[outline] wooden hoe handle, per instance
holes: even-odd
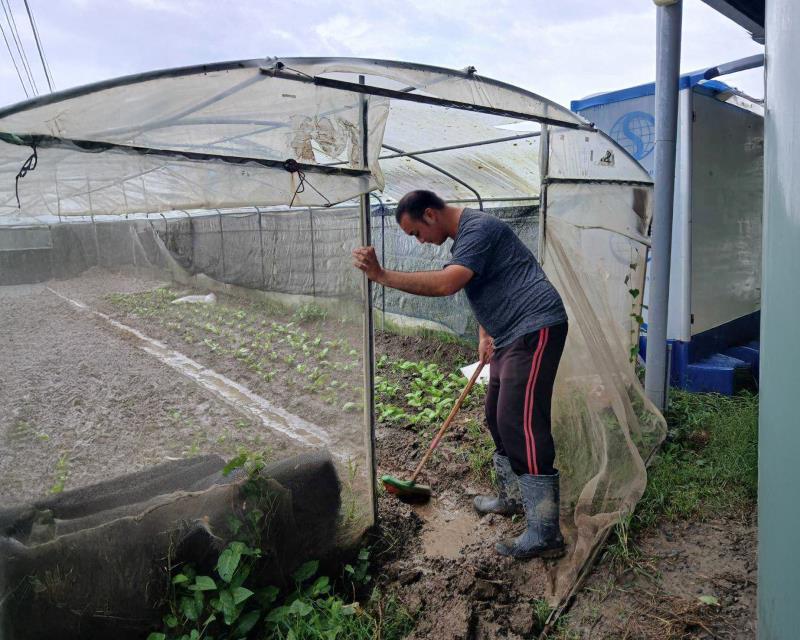
[[[468,394],[474,385],[484,366],[484,362],[480,362],[453,407],[450,413],[442,426],[432,441],[426,453],[415,469],[410,479],[411,483],[415,482],[417,477],[433,452],[437,447]]]

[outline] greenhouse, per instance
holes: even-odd
[[[404,379],[420,403],[402,436],[419,442],[408,455],[386,456],[397,431],[382,366],[402,359],[376,355],[376,332],[401,336],[434,331],[474,341],[476,328],[464,296],[424,299],[371,285],[350,262],[353,248],[373,244],[383,264],[399,270],[439,269],[449,249],[419,244],[396,226],[393,211],[403,194],[418,187],[433,190],[450,203],[484,210],[505,219],[534,252],[568,308],[570,331],[554,394],[553,422],[561,477],[561,519],[569,551],[558,563],[529,565],[543,596],[555,605],[569,598],[611,527],[635,506],[646,486],[645,466],[667,432],[662,416],[646,398],[634,371],[651,211],[652,181],[628,153],[583,118],[538,95],[480,75],[472,67],[460,71],[392,61],[342,58],[268,58],[157,71],[70,89],[0,109],[0,301],[10,345],[0,356],[6,376],[0,394],[2,435],[0,624],[9,637],[46,637],[57,627],[64,637],[144,636],[159,625],[174,566],[202,561],[252,528],[264,586],[281,583],[305,561],[349,558],[380,518],[380,472],[409,473],[453,403],[427,404],[424,367]],[[462,387],[465,380],[454,376],[429,387]]]

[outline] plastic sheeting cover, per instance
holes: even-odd
[[[548,177],[563,179],[634,181],[651,183],[653,178],[621,147],[609,137],[602,133],[559,129],[553,129],[549,142],[550,148]]]
[[[258,163],[262,160],[281,162],[290,159],[316,166],[342,161],[344,168],[362,169],[360,95],[270,77],[251,67],[237,69],[154,79],[103,88],[37,106],[0,115],[0,132],[7,134],[53,136],[62,142],[39,144],[37,167],[19,181],[19,196],[22,209],[33,214],[71,215],[106,214],[260,204],[324,205],[344,200],[383,185],[377,158],[388,112],[387,99],[368,97],[369,177],[336,176],[307,172],[305,189],[300,188],[299,174]],[[15,177],[32,150],[30,146],[17,146],[4,141],[0,174],[0,215],[16,213]],[[87,152],[82,140],[163,151],[211,154],[230,160],[188,158],[177,155],[132,153],[124,148]]]
[[[368,96],[368,177],[330,176],[308,171],[304,189],[295,174],[257,161],[282,162],[289,158],[309,164],[361,169],[360,94],[271,76],[267,69],[275,62],[268,59],[155,72],[62,92],[0,110],[0,133],[5,134],[0,172],[0,217],[98,215],[181,209],[285,204],[326,206],[384,186],[378,155],[390,109],[387,98]],[[495,109],[534,120],[543,118],[577,127],[589,127],[579,116],[535,94],[470,73],[393,62],[350,59],[284,59],[285,69],[303,78],[316,75],[356,82],[359,75],[367,75],[370,82],[473,107]],[[516,121],[510,116],[472,113],[394,100],[386,143],[405,151],[493,140],[514,133],[504,128]],[[514,142],[499,147],[477,147],[430,160],[443,163],[485,197],[526,197],[538,193],[537,154]],[[17,208],[15,176],[31,154],[31,146],[9,144],[10,136],[52,136],[57,140],[39,142],[38,165],[18,182],[21,208]],[[392,162],[399,175],[386,194],[392,199],[400,195],[399,187],[437,173],[418,163],[410,175],[404,163]],[[127,146],[178,153],[200,153],[226,157],[228,161],[159,154],[139,155]],[[449,179],[441,183],[444,197],[459,197],[465,190]],[[86,149],[86,141],[127,147],[114,150]]]

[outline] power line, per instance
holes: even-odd
[[[3,29],[2,24],[0,24],[0,31],[6,44],[8,51],[13,63],[19,79],[25,94],[26,98],[30,97],[29,93],[21,74],[15,58],[11,50],[10,45]]]
[[[22,42],[18,32],[9,0],[1,0],[0,4],[2,4],[3,10],[17,50],[21,60],[22,64],[34,93],[38,95],[38,88],[36,84],[28,62]]]
[[[24,0],[25,7],[29,18],[42,65],[51,94],[54,89],[54,83],[52,80],[52,74],[46,61],[37,28],[29,5],[28,0]]]

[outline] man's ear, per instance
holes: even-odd
[[[423,212],[423,219],[426,224],[430,225],[436,221],[436,216],[432,208],[428,207]]]

